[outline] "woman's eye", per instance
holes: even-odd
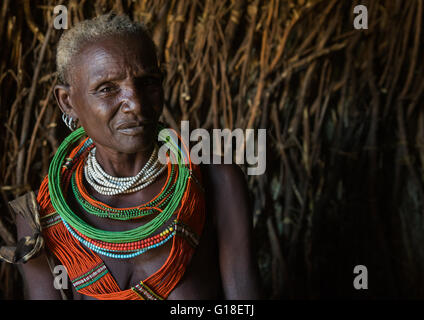
[[[99,92],[103,93],[107,93],[113,90],[113,88],[108,86],[109,87],[104,87],[99,90]]]

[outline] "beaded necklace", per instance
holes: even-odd
[[[155,146],[151,156],[147,162],[143,167],[138,174],[132,177],[115,177],[106,173],[97,161],[95,156],[96,152],[96,148],[93,148],[88,154],[87,160],[84,166],[84,175],[88,183],[98,192],[104,195],[115,195],[135,192],[145,188],[149,185],[154,182],[157,177],[161,174],[166,167],[162,164],[160,162],[157,156],[157,147]]]
[[[197,182],[200,177],[199,168],[188,161],[187,167],[181,162],[176,166],[175,177],[170,182],[175,185],[174,190],[178,191],[183,187],[182,194],[171,215],[176,213],[176,219],[161,232],[149,237],[145,236],[130,237],[130,241],[121,239],[117,236],[111,240],[104,236],[95,239],[85,232],[90,227],[78,229],[79,225],[73,219],[72,212],[67,212],[66,200],[63,196],[70,185],[78,163],[77,159],[92,148],[92,141],[85,139],[75,148],[71,152],[67,151],[77,138],[82,137],[83,133],[80,129],[75,135],[67,138],[61,146],[52,161],[49,172],[41,184],[37,200],[40,206],[41,220],[47,247],[54,253],[66,268],[73,284],[78,292],[100,299],[163,299],[167,297],[181,278],[198,243],[204,221],[204,201],[201,186]],[[126,256],[130,258],[154,248],[172,239],[172,248],[167,260],[162,267],[146,279],[125,290],[121,290],[112,276],[100,258],[97,254]],[[144,209],[148,209],[154,199],[159,199],[161,195],[157,195],[151,202],[145,204]],[[166,197],[176,202],[175,191]],[[181,149],[175,146],[170,149],[174,153]],[[158,209],[159,213],[156,218],[162,214],[164,210]],[[186,146],[181,142],[184,149],[188,155]],[[118,232],[119,237],[126,232]],[[185,183],[180,181],[180,186],[177,181],[184,179]],[[197,179],[191,179],[195,174]],[[159,226],[153,230],[158,231]],[[55,187],[50,186],[56,183]]]
[[[126,220],[143,217],[158,212],[157,208],[162,210],[170,200],[169,195],[173,192],[175,185],[174,181],[175,175],[175,169],[169,160],[168,165],[168,177],[159,194],[150,201],[142,205],[130,208],[114,208],[95,199],[89,195],[83,184],[83,177],[82,162],[76,166],[76,169],[72,176],[71,182],[73,194],[79,204],[83,207],[85,211],[96,216],[118,220]]]
[[[99,245],[94,244],[91,240],[86,237],[82,237],[67,224],[64,220],[63,222],[68,231],[80,242],[92,250],[98,253],[111,258],[120,259],[124,259],[133,258],[144,253],[149,250],[157,247],[165,243],[175,235],[175,231],[168,235],[164,238],[154,242],[150,240],[145,241],[144,245],[135,247],[130,244],[124,244],[128,246],[122,248],[118,247],[112,248],[109,244],[103,248]],[[124,251],[128,253],[114,253],[117,252],[121,252]]]
[[[190,169],[186,167],[182,160],[182,156],[175,151],[179,149],[175,146],[170,145],[175,153],[178,163],[178,176],[175,185],[175,189],[166,207],[153,219],[147,223],[134,229],[126,231],[107,231],[95,228],[84,222],[79,216],[74,213],[68,205],[61,188],[61,178],[62,164],[70,146],[81,138],[85,133],[84,129],[81,127],[68,136],[58,149],[49,167],[49,191],[52,196],[51,199],[54,208],[60,213],[61,219],[73,228],[92,239],[115,243],[134,242],[146,238],[152,234],[170,218],[172,214],[177,208],[183,196],[190,173]]]
[[[172,226],[168,227],[165,231],[139,241],[117,244],[102,241],[98,241],[91,239],[82,233],[70,227],[68,223],[64,222],[65,227],[76,239],[94,251],[98,253],[112,258],[121,259],[133,258],[149,250],[157,247],[165,243],[171,239],[175,232]],[[112,218],[123,220],[142,217],[156,212],[160,212],[166,202],[162,200],[156,208],[154,204],[169,192],[164,192],[170,184],[173,184],[174,180],[169,178],[174,176],[174,170],[170,162],[168,162],[168,174],[167,181],[158,195],[148,202],[137,207],[137,214],[129,215],[127,209],[123,208],[120,213],[118,209],[107,206],[110,209],[102,210],[94,207],[94,214],[101,217],[112,217],[109,211],[118,211],[119,216]],[[82,183],[83,176],[81,168],[83,167],[85,157],[83,153],[79,158],[73,161],[76,168],[72,175],[71,183],[75,197],[79,202],[80,192],[79,188],[84,189],[83,192],[87,201],[84,200],[80,202],[84,208],[91,209],[90,204],[93,200],[86,191]],[[76,175],[80,172],[77,185],[75,186]],[[101,205],[106,208],[106,204],[96,201]]]

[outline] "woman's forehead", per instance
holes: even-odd
[[[80,52],[75,60],[75,64],[78,65],[79,73],[83,73],[88,76],[90,81],[96,80],[96,78],[103,78],[109,75],[119,76],[119,73],[130,71],[138,73],[150,73],[158,70],[157,60],[154,50],[151,45],[140,37],[135,41],[126,37],[110,37],[95,41],[85,46]]]

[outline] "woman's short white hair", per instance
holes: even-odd
[[[81,21],[72,28],[63,33],[58,43],[56,57],[56,65],[59,81],[63,84],[68,83],[67,72],[72,59],[87,44],[98,38],[114,35],[127,35],[138,34],[146,36],[151,42],[154,48],[153,42],[148,34],[148,32],[143,23],[133,21],[126,15],[117,15],[113,13],[109,13],[93,18],[93,19]]]

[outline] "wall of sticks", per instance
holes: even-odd
[[[264,175],[247,177],[252,203],[257,257],[267,298],[380,297],[424,297],[424,216],[423,207],[424,126],[423,93],[424,87],[423,0],[379,0],[349,1],[327,0],[194,0],[84,1],[69,0],[62,3],[68,7],[69,24],[113,10],[144,22],[151,31],[163,66],[166,71],[164,121],[176,129],[181,120],[190,120],[190,128],[267,128],[267,169]],[[61,33],[52,27],[54,1],[3,0],[0,7],[0,245],[9,245],[15,242],[14,220],[6,202],[27,191],[36,189],[48,169],[49,161],[68,131],[60,119],[61,115],[51,92],[57,81],[54,62],[56,45]],[[16,267],[0,262],[0,297],[5,299],[22,298],[22,281]],[[368,269],[370,285],[368,290],[357,291],[352,286],[354,265],[365,265]],[[368,30],[353,29],[353,8],[360,3],[368,7]]]

